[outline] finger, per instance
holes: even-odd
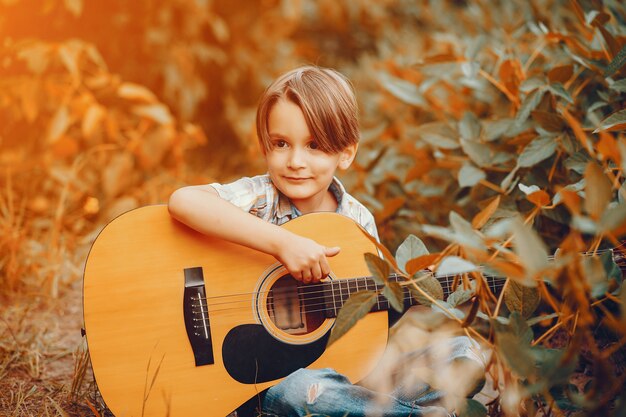
[[[312,277],[310,269],[305,271],[302,271],[302,282],[306,283],[307,284],[311,282]]]
[[[302,281],[302,275],[300,271],[293,271],[295,272],[290,272],[291,277],[298,281]]]
[[[322,275],[321,279],[323,279],[327,277],[330,273],[330,267],[326,259],[323,259],[320,265]]]
[[[317,282],[321,280],[323,278],[320,264],[316,264],[311,268],[312,278],[312,282]]]
[[[337,255],[340,251],[340,247],[326,247],[325,250],[325,256],[330,257]]]

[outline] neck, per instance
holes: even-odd
[[[382,289],[382,285],[376,284],[372,277],[360,277],[354,278],[331,281],[324,283],[324,296],[326,317],[335,317],[340,309],[350,296],[356,292],[368,290],[374,291],[378,291]],[[436,277],[442,287],[445,300],[453,292],[454,280],[455,276],[451,275],[450,276]],[[506,279],[502,277],[485,276],[487,284],[494,293],[500,293]],[[371,311],[390,310],[390,304],[386,298],[379,294],[378,298]],[[411,296],[406,286],[404,289],[404,301],[405,309],[411,306],[419,304],[417,300]],[[398,282],[404,282],[405,278],[397,274],[393,274],[388,277],[389,281]]]

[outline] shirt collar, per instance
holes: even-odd
[[[286,221],[297,217],[301,215],[300,211],[292,203],[287,197],[278,190],[276,190],[278,195],[278,202],[276,212],[277,219],[283,219]],[[329,187],[329,189],[333,194],[337,202],[337,212],[340,212],[340,208],[343,200],[343,197],[346,192],[344,187],[337,177],[334,177]]]

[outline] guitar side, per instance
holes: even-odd
[[[273,257],[238,245],[201,235],[171,218],[165,205],[137,209],[120,216],[104,228],[91,249],[84,273],[84,318],[90,355],[97,384],[109,408],[117,417],[156,416],[225,415],[262,390],[279,382],[282,378],[256,383],[241,382],[235,379],[224,362],[223,348],[231,330],[243,325],[259,325],[259,320],[251,294],[257,287],[259,281],[276,262]],[[335,279],[370,275],[362,255],[366,252],[375,252],[375,247],[350,219],[333,213],[314,213],[288,222],[283,227],[328,246],[341,246],[341,254],[328,259]],[[387,339],[387,312],[376,312],[368,315],[340,340],[310,364],[309,368],[333,367],[356,382],[369,373],[383,353]],[[202,267],[207,299],[228,300],[229,295],[242,294],[230,308],[227,304],[209,311],[212,363],[197,367],[183,318],[183,300],[185,288],[184,269]],[[236,350],[236,346],[225,346],[228,351]]]

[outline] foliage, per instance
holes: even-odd
[[[409,50],[402,42],[388,48],[388,58],[377,61],[377,86],[368,91],[367,102],[385,103],[367,112],[372,134],[366,129],[359,167],[369,175],[356,175],[354,185],[370,196],[384,240],[395,246],[409,233],[417,233],[441,249],[424,260],[423,248],[408,256],[407,249],[425,247],[411,236],[401,244],[395,257],[386,257],[420,301],[447,315],[463,331],[495,350],[486,368],[500,397],[489,404],[489,415],[516,415],[522,408],[528,414],[577,412],[592,415],[620,415],[614,404],[624,385],[626,323],[617,306],[625,301],[620,267],[622,248],[607,252],[626,232],[626,208],[622,185],[626,164],[626,120],[623,109],[626,78],[626,11],[616,2],[582,4],[574,1],[544,4],[542,9],[521,3],[488,7],[486,3],[459,8],[451,15],[426,20],[426,31]],[[437,285],[428,288],[416,284],[415,270],[406,271],[410,263],[435,270],[434,277],[454,275],[457,290],[444,301],[437,301]],[[571,385],[570,380],[586,366],[593,375],[584,386]],[[487,284],[492,275],[507,277],[501,292]],[[558,249],[557,258],[548,257],[548,251]],[[431,5],[427,12],[438,13],[437,6]]]

